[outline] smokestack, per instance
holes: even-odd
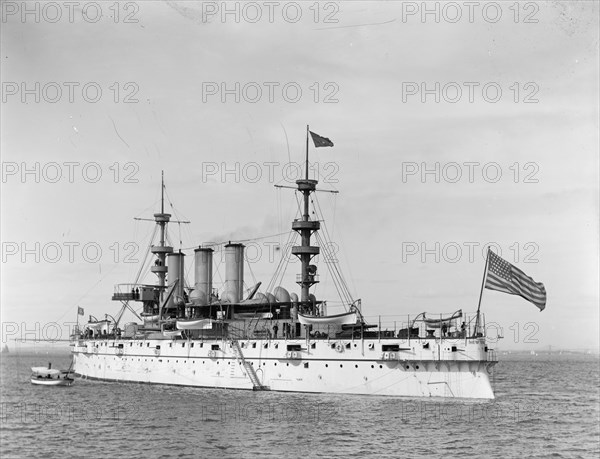
[[[213,249],[199,247],[201,248],[195,249],[195,275],[194,282],[195,282],[193,299],[195,304],[202,305],[208,305],[210,302],[210,297],[212,290],[212,273]]]
[[[232,303],[237,303],[241,301],[243,292],[244,245],[237,243],[230,243],[225,246],[225,263],[226,267],[225,282],[225,290],[226,298]]]
[[[181,251],[174,253],[168,254],[168,271],[169,279],[168,277],[169,284],[171,284],[178,279],[179,281],[173,293],[172,299],[177,296],[182,299],[184,298],[183,291],[184,293],[184,277],[185,273],[184,268],[184,259],[185,255]]]

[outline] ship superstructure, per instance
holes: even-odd
[[[300,259],[301,268],[296,280],[300,290],[299,296],[279,285],[263,293],[259,291],[261,282],[244,289],[244,244],[235,241],[224,244],[225,280],[221,292],[213,286],[213,246],[199,246],[194,251],[194,286],[185,286],[185,254],[167,245],[166,230],[172,216],[164,211],[164,194],[161,200],[161,210],[154,215],[159,241],[149,249],[155,260],[149,270],[158,277],[155,284],[135,283],[117,285],[113,300],[123,303],[118,317],[99,321],[91,319],[73,343],[74,372],[83,377],[112,381],[137,382],[219,388],[400,396],[429,396],[492,399],[494,395],[490,382],[491,369],[496,362],[495,353],[487,347],[482,314],[467,315],[460,310],[450,314],[417,314],[384,323],[369,324],[363,315],[361,302],[345,295],[346,313],[327,315],[327,302],[318,300],[309,290],[320,281],[314,261],[322,246],[311,244],[321,228],[321,221],[311,218],[310,207],[311,195],[317,191],[318,180],[308,177],[308,128],[305,177],[296,181],[296,188],[302,197],[299,217],[292,222],[292,230],[298,234],[300,243],[291,247],[291,253]],[[120,325],[125,310],[133,311],[139,321]]]

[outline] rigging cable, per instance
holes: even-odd
[[[350,293],[348,286],[338,265],[335,256],[326,242],[331,240],[326,223],[322,220],[323,224],[322,226],[323,234],[325,239],[324,240],[318,232],[316,235],[317,239],[322,247],[327,258],[332,263],[328,263],[328,268],[332,275],[335,284],[337,284],[336,288],[341,299],[349,302],[350,306],[353,302],[352,296]],[[315,209],[316,210],[318,206],[318,214],[322,214],[320,204],[315,196],[313,206],[316,202]],[[341,290],[338,289],[338,285]]]

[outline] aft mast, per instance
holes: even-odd
[[[296,180],[297,188],[303,195],[303,205],[302,216],[300,220],[295,220],[292,224],[292,230],[297,231],[301,237],[301,245],[292,247],[292,254],[298,257],[301,262],[301,273],[297,278],[297,284],[299,284],[301,289],[301,295],[300,302],[303,307],[312,310],[312,306],[309,295],[309,291],[310,287],[318,282],[318,276],[316,275],[317,267],[310,264],[311,259],[320,253],[320,247],[311,245],[311,238],[312,234],[320,229],[320,222],[316,221],[310,220],[309,205],[310,194],[316,190],[317,180],[309,179],[309,162],[308,158],[309,150],[309,127],[307,124],[306,141],[305,179]]]

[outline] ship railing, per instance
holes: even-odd
[[[142,300],[150,300],[155,298],[155,293],[156,286],[152,285],[137,283],[126,283],[122,284],[116,284],[114,287],[114,292],[111,300],[121,301]]]
[[[115,284],[114,287],[114,292],[116,293],[120,293],[131,292],[132,289],[145,287],[146,288],[151,288],[153,289],[157,287],[155,285],[139,283],[123,283],[121,284]]]
[[[472,338],[485,337],[485,321],[482,313],[480,316],[480,322],[477,321],[477,313],[463,313],[461,317],[446,322],[444,327],[441,324],[437,326],[430,324],[421,320],[422,315],[408,316],[386,315],[368,316],[364,316],[365,323],[375,325],[378,327],[369,329],[371,335],[374,331],[381,338],[409,338],[443,339]],[[444,313],[440,314],[426,313],[428,319],[441,319],[449,317],[452,313]]]
[[[319,275],[317,274],[309,274],[306,280],[310,281],[308,282],[318,283],[319,281]],[[296,282],[299,283],[304,281],[304,278],[302,274],[297,274],[296,277]]]

